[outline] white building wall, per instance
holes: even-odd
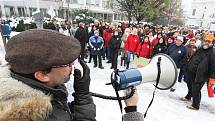
[[[16,16],[18,15],[18,7],[24,7],[25,9],[26,14],[29,16],[30,13],[29,8],[36,8],[38,7],[37,4],[37,0],[10,0],[12,1],[8,0],[0,0],[1,9],[3,9],[2,12],[3,16],[5,16],[5,10],[4,7],[7,6],[14,7],[14,11]],[[54,9],[58,10],[60,6],[59,2],[55,2],[50,0],[51,1],[47,1],[39,0],[39,6],[40,8],[44,9],[49,10],[52,5],[53,9]]]
[[[193,2],[192,2],[190,11],[189,11],[187,16],[186,25],[193,25],[205,28],[209,28],[211,22],[215,22],[215,0],[193,0]],[[196,12],[193,11],[197,10],[196,11]]]
[[[109,5],[108,7],[108,2],[109,0],[0,0],[0,4],[1,8],[2,16],[6,16],[6,13],[8,13],[8,8],[6,11],[5,7],[13,7],[14,16],[19,16],[18,8],[24,8],[24,9],[26,16],[31,16],[30,13],[30,9],[37,9],[38,7],[38,6],[37,2],[39,1],[39,5],[40,9],[43,9],[47,11],[51,8],[49,7],[53,7],[53,9],[57,11],[57,10],[64,9],[64,11],[61,11],[61,12],[65,18],[66,14],[66,12],[68,8],[68,6],[70,11],[73,9],[87,9],[93,13],[102,14],[101,16],[104,16],[104,14],[109,14],[107,15],[112,17],[109,19],[113,19],[114,14],[113,9],[112,11]],[[69,5],[68,2],[68,1],[70,1]],[[58,12],[55,13],[58,15]],[[11,17],[11,15],[7,16],[10,17]]]

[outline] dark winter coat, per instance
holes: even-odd
[[[163,43],[158,43],[158,44],[154,46],[153,53],[153,55],[155,55],[159,53],[165,53],[167,49],[167,46]]]
[[[82,50],[84,48],[85,48],[86,43],[88,38],[88,34],[85,29],[86,28],[79,27],[76,31],[76,32],[74,37],[79,40],[79,41],[81,45]]]
[[[102,50],[104,45],[104,41],[103,41],[102,37],[98,36],[99,37],[93,36],[91,38],[90,36],[89,43],[91,50],[91,54],[94,55],[101,55],[102,54]]]
[[[169,55],[174,61],[178,69],[179,68],[183,68],[185,64],[184,61],[185,63],[186,57],[186,47],[182,45],[180,46],[176,46],[178,45],[174,44],[170,46],[167,50],[167,55]]]
[[[196,75],[195,76],[195,80],[193,80],[197,83],[200,82],[204,82],[203,83],[207,81],[209,77],[210,78],[215,78],[215,49],[213,48],[207,49],[199,48],[194,54],[191,58],[188,64],[188,74]]]
[[[113,35],[110,40],[109,42],[109,46],[111,49],[111,50],[115,52],[119,50],[120,46],[121,38],[120,40],[119,36],[117,36]]]
[[[70,116],[69,112],[65,111],[69,109],[64,97],[67,95],[67,90],[66,92],[64,85],[60,86],[56,89],[49,88],[40,83],[36,81],[13,73],[11,78],[11,73],[8,66],[1,66],[0,71],[0,109],[0,121],[95,121],[95,106],[93,103],[84,105],[74,105],[72,112],[72,119]],[[131,112],[124,115],[124,121],[143,121],[143,115],[138,112]]]
[[[2,30],[3,36],[10,36],[11,32],[11,28],[9,24],[3,24],[2,26]]]
[[[186,56],[187,60],[188,62],[192,56],[196,51],[198,48],[195,46],[188,45],[186,46],[187,52]]]
[[[183,72],[187,72],[187,66],[189,61],[194,53],[196,52],[197,48],[196,46],[192,46],[189,45],[185,46],[187,51],[185,52],[187,52],[186,55],[186,59],[184,59],[183,64],[184,62],[184,66],[185,67],[181,68]]]
[[[71,108],[73,106],[69,106],[67,102],[67,97],[68,93],[64,85],[54,88],[50,88],[39,82],[21,75],[10,72],[9,67],[1,67],[0,82],[0,92],[1,90],[0,97],[0,121],[84,121],[96,121],[95,118],[96,114],[96,110],[95,106],[93,102],[89,104],[83,105],[74,105],[73,111]],[[73,112],[74,113],[70,113],[70,111]]]

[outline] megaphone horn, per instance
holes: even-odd
[[[172,59],[168,55],[160,53],[161,54],[158,54],[153,57],[148,65],[142,68],[134,68],[123,70],[114,71],[111,76],[111,78],[112,82],[116,81],[115,86],[116,88],[116,82],[117,84],[117,90],[122,90],[126,89],[130,87],[139,85],[143,83],[154,82],[156,82],[158,74],[161,74],[158,76],[160,76],[157,88],[161,90],[166,90],[171,88],[175,83],[177,79],[177,74],[178,74],[176,65]],[[159,73],[157,65],[158,59],[161,59],[160,64],[160,73]]]

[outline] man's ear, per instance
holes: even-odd
[[[46,83],[50,81],[50,79],[47,73],[45,73],[41,71],[38,71],[34,73],[34,77],[38,80],[44,83]]]

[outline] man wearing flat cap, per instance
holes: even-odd
[[[73,69],[73,62],[79,57],[81,49],[79,41],[77,39],[49,30],[38,30],[27,30],[11,38],[11,39],[6,46],[6,51],[5,60],[9,63],[6,65],[0,65],[0,121],[96,121],[96,108],[89,90],[90,80],[90,70],[86,64],[81,60],[79,61],[81,66],[82,66],[83,72],[78,69],[74,69],[74,101],[68,104],[67,99],[68,93],[64,84],[66,82],[70,80],[70,76]],[[141,114],[130,110],[131,113],[126,114],[128,120],[124,121],[143,121],[141,120],[132,120],[129,115],[135,115],[141,117],[138,119],[143,119]],[[129,106],[133,106],[137,104],[129,102],[128,108],[133,110]]]
[[[215,48],[213,48],[214,42],[214,36],[212,35],[205,35],[203,39],[203,43],[202,47],[197,50],[190,59],[189,63],[188,61],[187,74],[188,78],[187,80],[188,92],[186,96],[182,98],[181,99],[181,100],[186,101],[188,101],[192,99],[192,105],[186,107],[193,110],[199,110],[200,106],[201,98],[201,90],[205,83],[215,79]]]

